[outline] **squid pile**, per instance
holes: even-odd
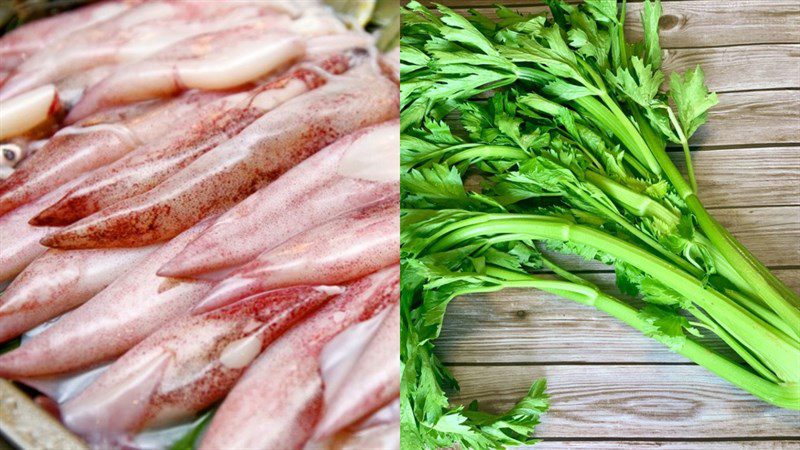
[[[399,260],[399,100],[399,50],[379,47],[376,35],[317,0],[211,2],[198,0],[106,0],[23,25],[0,39],[0,375],[21,385],[92,449],[399,449]]]

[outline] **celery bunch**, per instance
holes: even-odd
[[[439,5],[437,14],[413,1],[403,11],[401,50],[402,284],[401,401],[403,448],[433,448],[460,445],[466,448],[492,448],[527,443],[547,404],[543,381],[537,381],[527,396],[505,415],[493,416],[479,412],[476,406],[451,408],[444,391],[458,385],[432,352],[449,300],[466,293],[494,291],[509,287],[529,287],[551,292],[610,314],[761,399],[784,408],[800,409],[800,299],[711,217],[699,200],[687,140],[704,122],[717,97],[707,90],[701,68],[671,75],[665,93],[657,28],[661,3],[645,1],[642,14],[644,42],[628,43],[623,36],[625,5],[618,11],[616,2],[589,0],[578,6],[550,0],[551,17],[523,15],[499,6],[496,21],[474,12],[467,18]],[[619,290],[644,299],[644,306],[634,306],[612,296],[551,260],[552,252],[574,254],[614,266]],[[687,162],[688,182],[667,155],[667,142],[682,146]],[[738,357],[731,358],[706,348],[695,338],[713,333]]]

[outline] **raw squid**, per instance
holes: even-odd
[[[64,108],[69,111],[82,97],[85,92],[89,87],[94,85],[113,73],[116,67],[112,65],[104,65],[82,72],[71,75],[60,80],[56,83],[56,87],[60,101]]]
[[[308,54],[316,55],[342,52],[347,50],[356,48],[361,49],[366,53],[371,54],[371,50],[374,46],[375,38],[371,35],[362,31],[354,31],[350,31],[329,36],[319,36],[308,39],[306,46]]]
[[[385,74],[397,84],[400,84],[400,51],[399,46],[381,56],[380,61],[383,70]]]
[[[247,371],[218,409],[200,446],[201,450],[239,448],[256,449],[300,449],[309,439],[320,416],[323,399],[323,388],[318,359],[325,344],[344,329],[357,322],[367,320],[385,308],[396,303],[399,295],[399,268],[395,266],[366,277],[348,286],[345,293],[330,302],[308,319],[288,332],[265,351]]]
[[[109,77],[87,91],[81,100],[70,112],[66,121],[71,123],[101,109],[126,103],[173,95],[180,91],[188,89],[216,90],[229,89],[251,82],[302,56],[305,52],[305,34],[326,35],[345,31],[341,23],[331,17],[318,17],[310,16],[283,26],[261,22],[216,32],[199,35],[177,43],[145,60],[122,67]]]
[[[290,170],[273,183],[257,192],[227,212],[205,232],[158,272],[162,275],[183,277],[230,269],[252,260],[265,250],[269,250],[299,232],[313,227],[343,213],[389,196],[398,196],[399,168],[399,126],[396,120],[371,127],[346,136]]]
[[[0,296],[0,342],[15,337],[36,326],[82,304],[99,292],[157,248],[157,245],[130,249],[106,249],[73,251],[49,250],[28,266]]]
[[[400,398],[396,398],[368,417],[329,438],[310,441],[304,446],[304,450],[400,450]]]
[[[9,33],[0,40],[0,70],[11,70],[31,55],[40,50],[56,44],[62,39],[71,34],[117,16],[128,10],[134,3],[130,1],[101,2],[100,3],[35,21],[18,28]]]
[[[196,311],[207,311],[226,305],[253,294],[281,287],[316,282],[334,284],[356,279],[399,261],[400,219],[399,198],[392,196],[367,206],[297,235],[276,247],[267,251],[250,263],[243,266],[215,287],[204,300],[198,304]]]
[[[322,374],[325,387],[325,403],[322,416],[315,433],[315,438],[329,437],[364,418],[382,407],[386,403],[399,396],[400,380],[400,354],[399,304],[370,320],[380,320],[377,329],[372,333],[365,333],[356,325],[343,333],[326,346],[321,363],[323,367]],[[333,369],[326,370],[326,360],[337,360]],[[337,354],[354,347],[356,351],[350,351],[343,357]],[[350,359],[346,363],[340,359]]]
[[[82,393],[64,405],[62,415],[66,424],[91,442],[105,442],[145,428],[164,426],[190,418],[223,397],[254,359],[273,341],[296,323],[344,289],[328,286],[300,286],[270,292],[249,298],[223,309],[199,316],[187,316],[155,333],[128,352]]]
[[[176,127],[186,127],[206,113],[201,107],[223,95],[219,93],[192,92],[177,99],[162,103],[135,104],[118,110],[100,113],[76,126],[65,128],[54,135],[41,150],[27,160],[7,179],[0,183],[0,215],[38,197],[67,181],[73,179],[81,174],[114,161],[140,145],[158,138]]]
[[[54,325],[31,339],[15,350],[0,356],[0,375],[11,378],[48,376],[87,368],[118,356],[126,351],[166,324],[185,314],[212,286],[207,282],[183,282],[160,278],[156,274],[157,268],[170,258],[191,239],[207,226],[208,222],[202,222],[163,246],[136,267],[114,282],[86,303],[58,320]]]
[[[97,24],[79,33],[74,33],[36,53],[20,64],[8,77],[0,90],[0,101],[4,101],[24,92],[42,85],[55,82],[67,76],[99,66],[142,59],[174,43],[199,34],[241,25],[243,21],[259,19],[266,21],[274,19],[282,23],[291,19],[268,2],[247,5],[235,2],[193,2],[147,1],[115,17]]]
[[[338,55],[321,62],[319,66],[299,68],[248,93],[235,94],[218,101],[225,104],[217,109],[221,112],[204,118],[187,130],[179,130],[149,145],[143,147],[106,167],[98,169],[84,182],[74,188],[60,201],[37,216],[32,223],[39,225],[67,225],[124,199],[148,191],[208,151],[232,137],[263,114],[290,99],[323,85],[327,79],[316,70],[323,70],[330,74],[340,74],[349,68],[349,58],[344,55]]]
[[[45,227],[33,227],[28,224],[30,219],[47,206],[51,205],[82,180],[80,179],[64,185],[52,192],[32,202],[0,216],[0,283],[9,280],[18,274],[35,259],[47,250],[39,241],[53,229]]]
[[[366,449],[383,450],[400,450],[400,424],[399,420],[397,422],[380,425],[376,425],[372,427],[356,431],[332,442],[328,447],[322,447],[331,450],[362,450]]]
[[[287,102],[257,120],[232,139],[208,152],[155,188],[145,193],[122,201],[45,238],[42,244],[56,248],[87,248],[144,245],[171,237],[208,215],[225,210],[341,136],[366,126],[396,117],[398,113],[397,87],[366,64],[330,80],[325,86]]]
[[[0,105],[0,140],[35,132],[52,125],[62,108],[54,85],[49,84],[22,94]]]
[[[28,152],[30,142],[36,142],[23,139],[15,139],[6,143],[0,144],[0,180],[7,178],[12,174],[16,165],[25,157]]]
[[[366,429],[381,425],[396,423],[400,421],[400,398],[399,395],[388,402],[368,417],[349,427],[350,430],[357,430]]]
[[[18,137],[6,142],[0,145],[0,180],[8,178],[14,171],[14,167],[20,164],[23,160],[32,155],[44,146],[47,141],[46,139],[41,139],[35,140]]]

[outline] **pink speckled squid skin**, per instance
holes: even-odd
[[[363,450],[368,449],[391,450],[400,450],[400,424],[399,419],[394,422],[379,424],[350,432],[344,432],[327,440],[310,442],[302,448],[305,450]]]
[[[285,96],[302,94],[294,82],[300,82],[306,90],[313,90],[325,84],[326,79],[314,69],[326,71],[331,74],[340,74],[349,68],[347,55],[341,54],[324,59],[316,68],[298,68],[246,93],[234,94],[219,100],[220,106],[208,105],[213,111],[185,130],[178,130],[137,150],[107,166],[96,170],[89,178],[74,188],[53,206],[41,212],[34,220],[35,225],[63,226],[71,224],[119,201],[148,191],[204,154],[234,136],[251,123],[268,111],[252,103],[254,98],[272,93],[276,102],[289,100]]]
[[[17,349],[0,356],[0,375],[8,378],[37,377],[60,374],[87,368],[117,357],[166,324],[183,315],[205,295],[212,285],[206,281],[186,282],[161,278],[156,275],[157,268],[172,257],[190,240],[207,226],[208,222],[201,222],[165,245],[83,305],[64,316],[50,328],[26,342]]]
[[[0,71],[12,70],[23,61],[38,51],[56,43],[69,35],[120,15],[135,5],[133,1],[109,1],[86,6],[86,7],[37,20],[15,29],[0,39]]]
[[[62,417],[68,426],[91,442],[119,440],[123,436],[146,428],[163,426],[188,419],[225,396],[252,361],[273,341],[293,325],[318,308],[338,292],[334,287],[299,286],[274,291],[249,298],[223,309],[199,316],[187,316],[155,333],[129,351],[83,392],[62,407]]]
[[[366,417],[400,395],[400,346],[399,303],[387,311],[378,329],[350,367],[349,374],[342,385],[329,396],[326,383],[325,402],[322,416],[314,436],[320,438],[331,436]]]
[[[208,215],[221,212],[245,198],[336,139],[355,130],[396,117],[398,113],[398,93],[395,85],[368,65],[363,65],[331,80],[324,86],[285,103],[248,126],[234,138],[208,152],[155,188],[145,193],[120,202],[45,238],[43,244],[51,247],[68,249],[146,245],[175,235]]]
[[[66,120],[72,123],[102,109],[143,100],[170,96],[187,89],[203,87],[191,85],[192,80],[183,80],[183,71],[196,72],[203,71],[208,73],[207,78],[215,77],[214,89],[232,89],[258,79],[300,57],[305,53],[305,43],[303,36],[284,29],[291,21],[263,20],[240,26],[198,35],[176,43],[144,60],[124,66],[99,83],[91,87],[69,113]],[[263,55],[262,60],[269,60],[270,64],[265,64],[256,71],[249,72],[247,80],[216,71],[228,61],[224,58],[246,58],[250,54],[261,54],[268,50],[271,56]]]
[[[385,74],[397,84],[399,85],[400,81],[400,48],[398,46],[388,52],[380,57],[380,64]]]
[[[120,14],[75,33],[70,34],[35,53],[15,67],[0,88],[0,101],[6,100],[29,90],[102,65],[117,64],[144,58],[178,41],[200,34],[241,25],[242,21],[268,17],[288,17],[282,7],[274,8],[270,2],[227,2],[148,0],[144,1]]]
[[[84,173],[117,160],[140,145],[157,139],[175,127],[187,127],[211,111],[206,111],[200,107],[220,97],[221,93],[189,93],[184,96],[161,103],[135,104],[112,111],[100,113],[76,126],[63,129],[49,140],[44,147],[25,160],[9,178],[0,182],[0,215],[35,199],[62,184]]]
[[[290,170],[274,182],[255,193],[225,213],[205,232],[186,247],[177,257],[158,272],[166,276],[204,276],[209,273],[237,267],[254,259],[263,252],[273,248],[298,233],[316,226],[341,214],[387,197],[399,195],[399,176],[381,180],[370,180],[356,177],[339,170],[342,160],[359,140],[373,136],[387,136],[372,149],[376,153],[388,153],[387,161],[398,161],[393,165],[399,168],[399,122],[393,120],[355,132],[342,138]]]
[[[267,251],[250,263],[243,266],[217,285],[196,307],[195,312],[207,311],[227,305],[251,295],[281,287],[311,283],[336,284],[359,278],[380,269],[399,262],[400,221],[399,198],[392,196],[337,218],[293,237],[271,250]]]
[[[367,320],[387,307],[397,302],[399,297],[399,267],[395,265],[350,284],[345,293],[330,302],[305,321],[296,326],[269,347],[252,365],[219,407],[202,441],[200,450],[232,449],[300,449],[310,438],[321,411],[323,399],[323,384],[320,374],[318,359],[324,345],[344,329],[357,322]]]
[[[8,287],[0,297],[0,342],[17,336],[53,318],[82,304],[94,296],[156,249],[158,245],[125,249],[105,249],[70,251],[50,250],[32,262]]]
[[[78,184],[82,180],[78,179],[66,184],[32,202],[0,215],[0,282],[9,280],[18,274],[36,258],[44,253],[48,249],[40,244],[40,240],[55,229],[47,227],[33,227],[27,223],[40,211],[55,202],[71,188]]]

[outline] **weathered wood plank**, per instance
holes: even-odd
[[[692,160],[697,178],[700,197],[705,205],[712,208],[733,207],[778,206],[800,204],[800,149],[792,147],[775,147],[777,148],[739,149],[692,152]],[[673,152],[670,156],[682,170],[685,162],[682,152]]]
[[[700,65],[706,76],[706,82],[710,90],[720,92],[766,89],[787,89],[800,87],[800,44],[778,44],[776,45],[755,45],[709,48],[681,48],[664,50],[663,68],[668,73],[675,71],[682,72]],[[665,85],[669,82],[665,80]]]
[[[800,102],[800,91],[795,90],[725,93],[718,95],[719,103],[709,111],[707,123],[699,128],[690,141],[691,145],[704,146],[728,146],[795,143],[800,142],[800,110],[797,106]]]
[[[742,0],[723,2],[715,0],[699,0],[695,1],[663,1],[663,14],[660,24],[661,47],[668,48],[708,47],[753,44],[765,44],[796,43],[800,42],[800,27],[796,27],[800,14],[800,6],[797,2],[780,0]],[[630,39],[641,39],[642,31],[640,19],[641,3],[635,2],[628,4],[626,19],[626,31]],[[452,0],[445,2],[464,12],[467,6],[473,8],[490,17],[494,17],[494,9],[490,7],[496,0]],[[547,10],[540,2],[520,0],[499,2],[521,12],[540,13]],[[525,6],[538,3],[538,6]]]
[[[690,361],[614,318],[598,310],[537,290],[514,289],[487,294],[465,296],[455,300],[449,305],[441,336],[436,342],[438,353],[447,364],[472,363],[492,364],[617,363],[686,363]],[[618,295],[613,275],[604,273],[586,275],[606,291]],[[787,282],[792,289],[800,292],[800,270],[776,270],[776,275]],[[705,339],[716,349],[723,348],[715,340]]]
[[[781,0],[740,0],[721,2],[717,0],[663,2],[663,15],[659,24],[661,42],[664,47],[703,47],[754,44],[800,43],[800,28],[796,26],[800,15],[800,6],[797,2]],[[634,39],[642,39],[641,19],[639,19],[642,3],[632,3],[629,7],[626,20],[627,35]]]
[[[753,441],[720,441],[714,442],[704,441],[686,441],[682,442],[672,441],[569,441],[546,440],[534,446],[523,446],[515,447],[515,450],[633,450],[655,449],[662,450],[787,450],[800,448],[800,440],[775,440]]]
[[[505,410],[526,393],[532,381],[541,377],[547,378],[552,407],[537,430],[538,437],[624,438],[648,440],[663,438],[688,439],[699,438],[720,440],[745,437],[797,437],[800,412],[779,409],[761,401],[698,366],[630,365],[589,366],[583,365],[555,365],[551,366],[464,366],[451,368],[461,385],[464,396],[454,395],[453,400],[461,404],[477,398],[484,409],[491,411]]]
[[[797,265],[800,260],[800,207],[772,207],[762,208],[719,209],[712,212],[713,216],[729,230],[755,255],[765,264],[772,266],[778,266]]]
[[[710,213],[732,233],[757,257],[766,265],[770,267],[783,267],[796,265],[800,259],[800,206],[781,207],[716,209]],[[595,262],[586,262],[570,256],[563,256],[555,255],[553,259],[569,268],[593,271],[603,271],[608,270],[608,266]]]

